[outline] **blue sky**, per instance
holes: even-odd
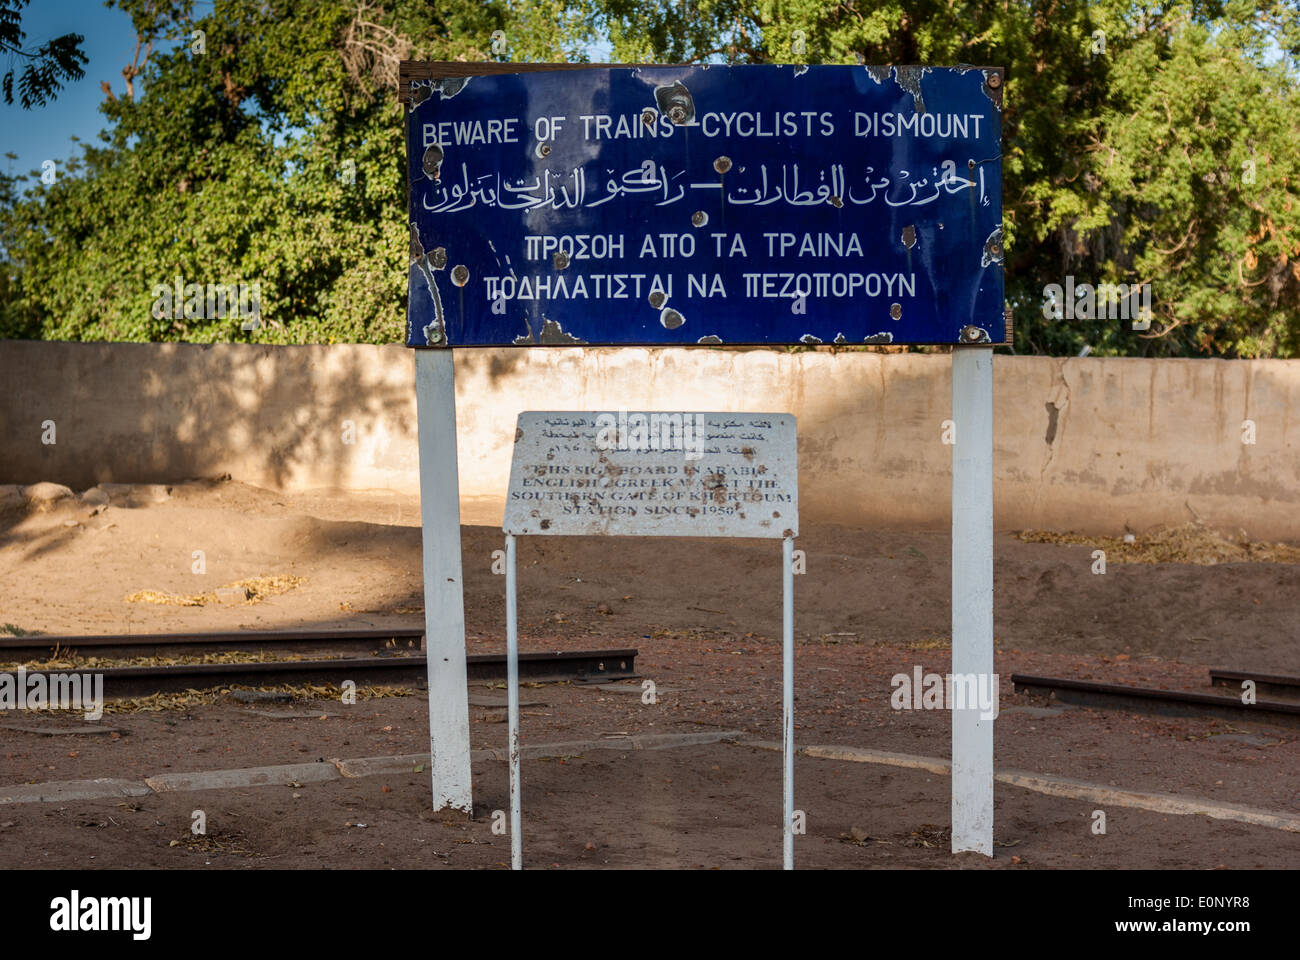
[[[53,38],[73,31],[85,37],[82,47],[88,58],[83,80],[63,87],[54,102],[25,111],[17,102],[9,106],[0,99],[0,155],[11,151],[20,157],[16,162],[0,156],[4,170],[17,174],[36,169],[47,159],[57,160],[61,172],[64,160],[75,152],[71,135],[93,141],[106,124],[98,108],[105,98],[99,82],[108,81],[119,96],[125,88],[120,69],[131,62],[135,47],[135,34],[129,16],[119,9],[105,7],[100,0],[35,0],[22,10],[25,49],[32,49]],[[23,61],[17,57],[12,64],[20,69]],[[11,64],[0,62],[0,67],[7,69]]]

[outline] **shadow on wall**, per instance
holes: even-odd
[[[486,377],[494,386],[517,377],[528,361],[527,350],[517,349],[457,349],[457,370],[459,376],[461,371],[467,369],[474,375]],[[600,348],[587,348],[593,350]]]
[[[406,348],[399,346],[309,346],[9,342],[0,342],[0,381],[11,386],[0,409],[0,432],[6,452],[0,459],[0,483],[62,482],[78,491],[102,482],[167,482],[228,474],[264,487],[384,487],[416,468],[414,377]]]
[[[401,345],[286,346],[0,342],[0,484],[50,480],[82,490],[99,482],[162,483],[224,475],[267,489],[345,488],[419,491],[413,352]],[[516,415],[523,409],[781,411],[799,417],[800,518],[809,522],[940,530],[950,523],[952,444],[944,426],[952,416],[949,356],[738,350],[555,347],[458,350],[456,356],[461,516],[498,526],[508,479]],[[1214,528],[1276,539],[1300,539],[1300,415],[1300,361],[1010,357],[995,360],[995,523],[1002,529],[1041,528],[1113,535],[1202,518]]]

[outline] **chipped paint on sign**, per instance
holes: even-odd
[[[792,415],[766,413],[529,411],[518,417],[503,531],[513,535],[593,535],[708,536],[781,539],[798,535],[796,420]]]
[[[1001,72],[988,68],[753,65],[556,69],[412,82],[407,124],[411,246],[407,336],[409,346],[784,344],[809,343],[959,343],[964,327],[1003,330],[1003,258],[1001,252]]]

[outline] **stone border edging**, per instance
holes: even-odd
[[[285,786],[417,771],[416,766],[429,767],[428,754],[410,754],[221,770],[162,774],[145,778],[143,782],[109,778],[51,782],[0,787],[0,805],[37,802],[136,797],[159,793],[266,786]],[[588,750],[654,750],[715,743],[744,736],[739,730],[705,733],[640,735],[610,739],[574,741],[526,746],[521,749],[521,758],[528,759],[577,755]],[[502,748],[472,751],[471,761],[507,760],[507,751]]]
[[[1300,833],[1300,818],[1230,803],[1184,797],[1166,793],[1121,789],[1063,777],[1004,768],[995,770],[995,781],[1048,795],[1175,815],[1199,815]],[[946,776],[950,775],[951,764],[948,760],[857,747],[831,745],[806,747],[796,750],[797,754],[813,758],[888,765],[920,770]],[[772,741],[744,740],[739,744],[766,750],[780,751],[780,743]]]

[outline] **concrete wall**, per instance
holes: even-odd
[[[0,341],[0,483],[62,482],[80,490],[101,481],[156,482],[229,473],[237,480],[273,488],[382,488],[417,492],[412,356],[403,346],[298,346],[86,344]],[[1257,537],[1300,539],[1300,361],[1251,361],[1030,358],[998,355],[995,361],[995,521],[1000,528],[1043,527],[1105,533],[1187,521],[1195,513],[1228,532],[1242,528]],[[766,351],[547,348],[456,352],[461,487],[466,521],[499,523],[516,413],[524,409],[652,409],[786,411],[799,417],[802,517],[808,521],[943,527],[949,522],[951,447],[941,444],[941,423],[951,415],[950,360],[946,355],[794,353]],[[55,420],[57,444],[40,442],[44,420]],[[1256,423],[1256,444],[1242,443],[1242,420]],[[347,420],[355,425],[356,443],[343,443]]]

